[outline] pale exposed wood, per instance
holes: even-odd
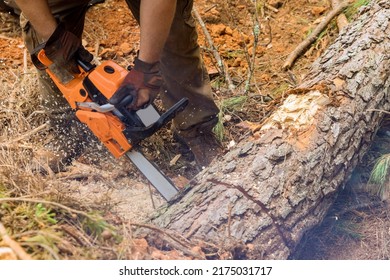
[[[345,14],[344,13],[340,13],[337,17],[337,22],[338,30],[341,31],[344,27],[348,25],[348,20]],[[331,3],[334,10],[340,3],[340,0],[331,0]]]
[[[12,249],[19,259],[24,260],[30,260],[32,259],[30,255],[26,253],[24,249],[15,241],[9,236],[6,229],[2,223],[0,221],[0,235],[5,244],[6,244]]]

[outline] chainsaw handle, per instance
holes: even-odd
[[[37,69],[42,71],[46,69],[48,66],[52,64],[52,62],[46,55],[43,49],[40,50],[29,55],[31,56],[31,60],[34,65]]]
[[[132,126],[128,126],[125,131],[126,136],[131,139],[134,144],[135,144],[146,138],[151,136],[166,124],[174,118],[177,114],[185,109],[189,102],[188,98],[183,98],[180,100],[160,116],[158,120],[150,125],[146,127],[142,127],[138,126],[134,127]]]
[[[77,59],[76,61],[77,63],[81,68],[83,70],[87,73],[89,72],[97,66],[91,63],[86,61],[82,61],[81,59]]]
[[[44,70],[48,67],[53,63],[46,55],[44,49],[40,49],[40,50],[35,52],[31,54],[31,58],[32,62],[36,68],[40,70]],[[76,59],[76,61],[78,65],[83,71],[87,73],[89,72],[97,66],[89,62],[81,60],[82,59]]]

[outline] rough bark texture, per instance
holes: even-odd
[[[303,234],[322,221],[344,183],[369,147],[384,114],[378,110],[390,110],[390,88],[390,2],[386,0],[374,0],[370,6],[362,9],[359,18],[342,31],[337,40],[313,65],[309,75],[298,89],[291,91],[290,96],[253,137],[246,139],[195,178],[191,187],[178,201],[162,210],[152,219],[154,224],[177,233],[193,242],[201,240],[220,248],[230,248],[234,258],[259,259],[286,259],[293,253]]]

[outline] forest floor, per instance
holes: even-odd
[[[48,170],[45,175],[35,173],[38,163],[33,154],[52,138],[46,124],[47,117],[40,105],[37,77],[25,50],[17,17],[3,12],[0,16],[0,69],[1,73],[0,124],[0,202],[2,197],[18,197],[18,202],[4,201],[0,213],[0,222],[12,230],[12,235],[35,258],[79,259],[83,258],[100,259],[143,259],[186,258],[173,250],[168,253],[149,247],[145,240],[132,238],[134,227],[141,227],[149,215],[164,202],[129,162],[123,159],[116,160],[98,143],[91,143],[81,157],[76,159],[66,171],[56,175]],[[296,62],[290,70],[284,71],[282,67],[287,57],[332,8],[328,0],[271,0],[267,1],[235,0],[195,0],[196,8],[212,39],[212,43],[224,61],[228,76],[220,73],[212,47],[198,21],[199,42],[202,48],[202,54],[210,74],[215,99],[221,110],[221,125],[218,133],[226,149],[240,141],[252,125],[259,124],[269,115],[287,91],[300,84],[313,61],[332,43],[338,32],[336,25],[333,21],[315,43]],[[390,228],[389,209],[385,204],[378,202],[372,203],[372,197],[366,190],[370,170],[378,157],[390,150],[387,129],[383,128],[372,148],[356,171],[323,223],[305,236],[301,246],[292,258],[297,259],[390,259]],[[89,51],[93,53],[97,62],[110,59],[125,67],[131,64],[137,52],[139,40],[139,29],[123,0],[108,0],[88,10],[83,43]],[[169,128],[165,128],[142,144],[143,152],[152,160],[179,186],[184,186],[196,173],[194,163],[181,156],[179,146],[173,139]],[[35,219],[31,223],[20,217],[23,211],[33,211]],[[357,9],[352,6],[345,12],[352,21]],[[56,201],[73,209],[71,210],[50,203],[46,205],[44,201]],[[235,89],[228,90],[228,80]],[[119,227],[119,235],[112,229]],[[56,215],[49,209],[57,209]],[[86,219],[77,220],[80,215]]]

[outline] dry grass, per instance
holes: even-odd
[[[46,125],[46,118],[39,105],[39,89],[36,75],[32,74],[21,75],[16,73],[11,73],[7,79],[3,75],[2,80],[0,107],[1,138],[0,153],[0,192],[1,202],[0,219],[15,240],[20,243],[33,258],[44,259],[73,258],[84,258],[88,256],[88,251],[80,250],[68,251],[65,255],[61,248],[76,248],[75,241],[59,229],[65,225],[72,226],[79,235],[83,236],[93,244],[95,237],[89,236],[82,227],[83,219],[90,219],[86,216],[79,218],[79,213],[66,210],[59,205],[71,205],[71,201],[66,192],[61,192],[61,182],[57,182],[39,172],[40,166],[33,156],[35,150],[41,147],[43,141],[48,135],[48,129]],[[93,210],[90,206],[78,202],[78,209]],[[64,246],[68,243],[72,246]]]
[[[153,210],[148,189],[138,180],[135,172],[128,162],[116,162],[102,150],[100,155],[107,158],[97,165],[76,162],[65,172],[57,174],[42,172],[43,167],[34,157],[35,152],[43,147],[44,143],[50,138],[50,132],[44,112],[40,105],[38,80],[32,68],[30,74],[23,74],[13,72],[6,76],[2,76],[2,85],[0,92],[0,220],[12,238],[17,242],[35,259],[115,259],[122,258],[131,259],[131,246],[124,246],[122,234],[126,236],[126,243],[132,242],[122,225],[121,216],[139,223]],[[0,237],[0,246],[4,245]]]
[[[388,205],[373,203],[371,207],[367,203],[367,207],[351,207],[349,211],[344,206],[338,209],[339,213],[333,209],[325,219],[323,223],[314,229],[305,236],[301,245],[294,257],[295,259],[340,260],[386,260],[390,259],[390,247],[389,218],[390,210]],[[338,203],[345,205],[345,201],[340,200],[345,199],[350,195],[342,195]],[[368,194],[363,194],[362,199],[366,198]]]

